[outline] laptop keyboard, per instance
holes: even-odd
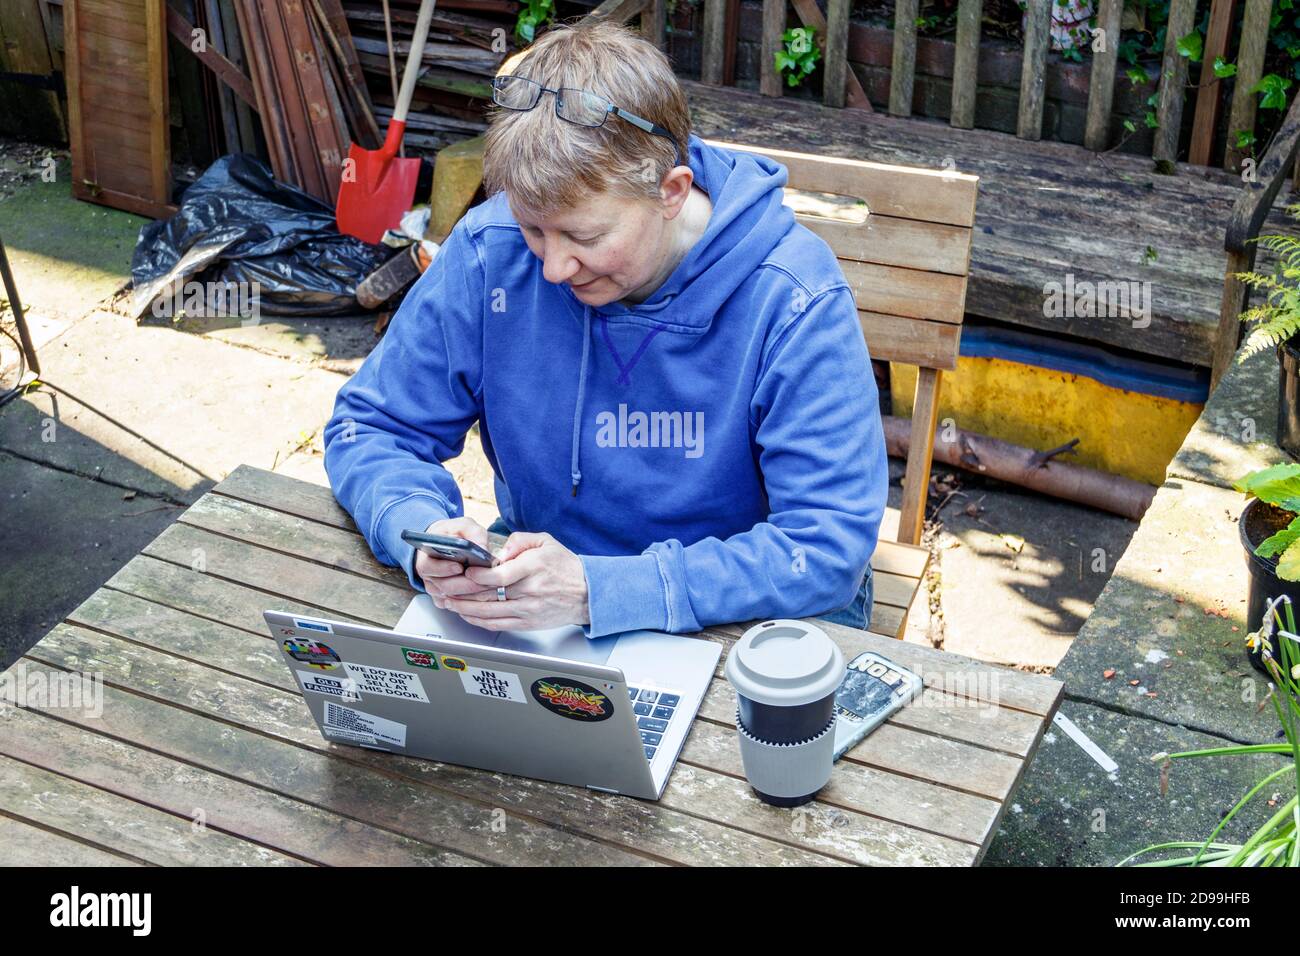
[[[680,695],[666,692],[629,686],[628,691],[647,760],[652,760],[680,704],[681,699]]]

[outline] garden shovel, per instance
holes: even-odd
[[[336,204],[336,218],[339,231],[371,243],[378,243],[386,229],[396,227],[413,202],[420,168],[420,158],[399,158],[397,154],[404,133],[407,116],[420,70],[422,56],[436,0],[422,0],[401,86],[383,145],[379,150],[367,150],[351,143]]]

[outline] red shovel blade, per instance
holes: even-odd
[[[420,160],[416,158],[397,158],[396,152],[405,124],[394,121],[390,125],[384,145],[378,150],[366,150],[353,143],[350,147],[336,204],[336,218],[339,231],[371,243],[378,243],[386,229],[398,227],[402,216],[413,205],[420,168]]]

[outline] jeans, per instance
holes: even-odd
[[[869,623],[873,601],[873,570],[868,567],[861,586],[853,601],[839,610],[820,616],[815,619],[859,629],[866,630]]]
[[[868,567],[862,584],[855,598],[847,606],[815,619],[859,629],[866,630],[869,622],[873,599],[873,570]],[[509,536],[511,531],[500,516],[487,528],[491,533]]]

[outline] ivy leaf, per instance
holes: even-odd
[[[1193,32],[1178,39],[1176,43],[1176,48],[1179,55],[1187,58],[1192,62],[1200,62],[1203,54],[1203,37],[1197,32]]]
[[[1136,130],[1136,126],[1130,119],[1124,119],[1123,124],[1124,128],[1130,133],[1134,133]]]
[[[775,55],[775,64],[778,70],[784,70],[792,68],[796,66],[797,62],[794,57],[783,51],[777,51]]]
[[[1244,150],[1254,145],[1256,141],[1256,137],[1253,131],[1239,130],[1235,132],[1235,145],[1238,150]]]
[[[1214,59],[1213,66],[1213,71],[1215,76],[1221,79],[1235,76],[1237,72],[1237,68],[1236,64],[1228,63],[1221,56]]]
[[[1138,86],[1147,82],[1148,78],[1145,71],[1136,67],[1131,67],[1126,71],[1126,75],[1133,87]]]
[[[1259,108],[1283,110],[1286,106],[1286,91],[1292,84],[1292,80],[1273,73],[1270,73],[1261,78],[1259,82],[1249,92],[1261,94]]]
[[[1144,119],[1147,127],[1151,129],[1159,129],[1159,123],[1156,115],[1152,112],[1148,111],[1145,115]]]

